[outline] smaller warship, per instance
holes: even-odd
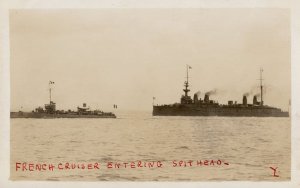
[[[204,94],[204,99],[199,99],[197,93],[194,94],[193,99],[187,94],[190,92],[189,85],[189,78],[188,71],[191,67],[187,65],[187,79],[184,84],[184,95],[181,96],[180,103],[169,104],[161,105],[154,105],[153,101],[153,116],[214,116],[249,117],[289,117],[289,112],[283,111],[281,109],[269,106],[264,104],[263,98],[262,69],[260,71],[260,95],[253,95],[253,103],[249,104],[247,101],[247,95],[243,95],[242,101],[241,105],[235,101],[231,100],[228,101],[228,104],[220,104],[215,101],[210,99],[210,93],[208,92]],[[260,101],[258,101],[258,96],[260,96]]]
[[[41,107],[36,108],[30,112],[25,112],[21,111],[17,112],[11,112],[10,115],[11,118],[116,118],[115,114],[111,112],[104,112],[100,110],[90,110],[90,106],[89,108],[86,103],[83,103],[83,105],[79,107],[78,105],[77,107],[77,111],[69,110],[57,110],[56,108],[56,104],[51,98],[52,85],[55,83],[51,81],[49,83],[49,91],[50,99],[49,104],[45,104],[44,107],[45,108]]]

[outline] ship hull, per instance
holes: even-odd
[[[116,118],[116,116],[115,115],[111,113],[97,114],[53,114],[45,113],[27,112],[11,112],[10,117],[11,118],[29,118],[46,119],[63,118]]]
[[[167,105],[163,106],[153,106],[153,116],[218,116],[241,117],[289,117],[289,113],[288,112],[284,112],[279,109],[270,107],[259,107],[261,106],[255,107],[212,107],[188,106],[182,105],[176,106]]]

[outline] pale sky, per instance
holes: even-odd
[[[264,69],[263,75],[266,88],[264,100],[267,105],[287,109],[291,91],[290,60],[290,13],[288,9],[96,9],[94,10],[14,10],[10,11],[11,85],[11,110],[30,110],[49,102],[48,84],[50,80],[55,82],[53,93],[53,99],[57,104],[58,109],[73,109],[85,102],[93,109],[99,108],[105,111],[111,111],[114,103],[122,110],[152,110],[152,96],[156,97],[155,103],[164,104],[179,102],[183,87],[187,63],[192,67],[190,71],[191,95],[198,91],[202,92],[201,99],[206,91],[217,89],[217,93],[210,98],[224,104],[230,99],[241,103],[243,94],[253,89],[257,90],[260,66]],[[252,101],[252,94],[247,100]]]

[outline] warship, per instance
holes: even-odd
[[[203,101],[200,97],[199,99],[197,93],[194,94],[193,99],[187,94],[190,92],[189,85],[189,72],[188,72],[191,67],[187,65],[186,75],[187,74],[186,80],[184,83],[184,95],[181,96],[180,103],[176,103],[167,105],[155,105],[153,101],[153,116],[219,116],[244,117],[242,116],[251,117],[289,117],[289,112],[283,111],[281,109],[269,106],[264,104],[263,98],[262,69],[260,69],[260,94],[253,96],[253,103],[249,104],[247,101],[247,95],[243,95],[242,102],[243,103],[239,104],[235,101],[229,100],[227,104],[220,104],[215,101],[210,99],[210,92],[205,93]],[[258,96],[260,95],[260,101],[258,101]],[[154,96],[153,100],[156,98]]]
[[[77,106],[77,111],[69,110],[57,110],[56,108],[56,104],[51,98],[51,92],[52,88],[51,86],[55,83],[51,81],[49,83],[49,89],[50,99],[49,104],[45,104],[44,107],[45,108],[41,107],[36,108],[30,112],[25,112],[21,111],[15,112],[11,112],[10,115],[11,118],[46,118],[44,119],[53,118],[116,118],[115,114],[111,112],[104,112],[100,110],[90,110],[90,106],[89,108],[86,103],[83,103],[83,106]]]

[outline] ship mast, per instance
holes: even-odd
[[[51,81],[49,81],[49,95],[50,103],[49,103],[50,105],[52,100],[51,99],[51,94],[52,90],[51,85],[55,83]]]
[[[49,85],[49,92],[50,98],[49,96],[50,100],[49,105],[51,102],[51,85],[50,87],[51,82],[50,80]]]
[[[261,100],[260,105],[263,106],[263,90],[262,79],[263,81],[262,74],[263,70],[261,67],[260,72],[260,90],[261,94],[260,92],[261,96]]]
[[[192,68],[188,65],[186,65],[186,69],[188,69],[186,71],[187,75],[186,79],[187,77],[187,79],[184,84],[185,88],[185,89],[182,90],[185,92],[185,96],[187,97],[188,96],[188,92],[191,90],[188,89],[189,85],[188,78],[189,78],[188,74],[188,70]]]

